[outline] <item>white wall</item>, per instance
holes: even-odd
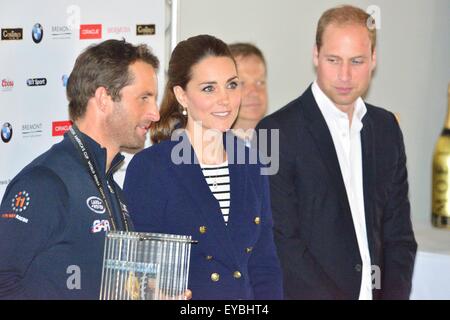
[[[401,122],[407,151],[411,199],[413,216],[416,220],[429,220],[431,207],[431,160],[435,141],[442,128],[447,106],[447,86],[450,81],[450,0],[380,0],[376,1],[349,1],[345,2],[365,9],[370,5],[377,5],[381,11],[381,28],[378,32],[378,66],[366,101],[400,114]],[[227,42],[242,41],[250,41],[259,46],[265,53],[269,69],[268,83],[270,98],[269,112],[273,112],[301,94],[315,77],[311,56],[317,21],[324,10],[344,2],[328,0],[314,1],[283,0],[273,1],[251,0],[180,0],[179,23],[179,41],[193,35],[208,33],[216,36]]]

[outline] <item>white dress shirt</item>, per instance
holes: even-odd
[[[363,183],[362,155],[361,140],[360,133],[363,126],[362,120],[367,111],[367,109],[361,97],[356,100],[351,125],[347,114],[338,109],[335,105],[323,92],[315,81],[312,86],[312,92],[321,112],[324,117],[331,134],[336,151],[348,198],[362,263],[362,278],[359,297],[360,300],[372,300],[372,286],[371,263],[367,237],[364,202]]]

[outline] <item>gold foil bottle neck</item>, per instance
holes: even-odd
[[[448,105],[447,114],[445,125],[445,129],[450,129],[450,84],[449,82],[448,89],[448,94],[447,101]]]

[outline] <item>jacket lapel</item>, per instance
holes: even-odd
[[[247,177],[246,166],[235,163],[229,163],[230,181],[230,213],[227,228],[231,239],[236,240],[235,233],[236,229],[244,227],[248,224],[243,221],[247,209],[246,206]]]
[[[229,256],[234,258],[232,247],[232,243],[225,225],[218,201],[211,192],[203,174],[197,158],[187,136],[183,133],[183,152],[190,150],[190,154],[191,162],[177,165],[172,163],[173,169],[180,183],[193,200],[195,204],[199,209],[200,220],[205,221],[205,225],[207,229],[207,233],[212,234],[221,245],[223,249]],[[232,201],[230,201],[230,218],[232,213],[233,207]],[[232,181],[234,174],[230,168],[230,181]],[[233,199],[233,195],[236,191],[231,188],[231,199]],[[183,158],[187,159],[188,157]]]
[[[310,87],[304,94],[303,110],[308,121],[308,128],[315,141],[322,159],[326,165],[338,193],[341,205],[344,211],[350,213],[347,217],[353,227],[353,221],[351,217],[351,212],[345,187],[337,155],[331,134],[325,121],[315,100]],[[361,133],[363,176],[364,199],[366,226],[370,254],[372,259],[374,251],[373,222],[373,196],[375,193],[374,187],[375,183],[375,162],[373,134],[373,126],[370,116],[367,112],[363,119],[363,128]]]
[[[333,184],[338,193],[341,205],[345,212],[350,213],[349,217],[351,217],[351,213],[345,186],[339,164],[339,162],[331,134],[325,120],[316,102],[312,93],[311,87],[310,86],[303,96],[304,99],[302,108],[307,119],[307,125],[308,129],[315,141],[321,157],[327,168]]]
[[[374,230],[373,219],[373,206],[374,202],[373,196],[377,190],[374,189],[375,183],[375,161],[374,142],[373,125],[368,113],[367,112],[362,121],[363,123],[363,128],[361,132],[362,155],[363,169],[363,177],[364,199],[366,226],[368,241],[372,262],[374,257],[374,239],[373,234]]]

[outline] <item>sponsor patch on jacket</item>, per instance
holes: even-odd
[[[11,202],[11,206],[12,210],[16,213],[22,212],[24,211],[29,207],[31,199],[30,194],[26,191],[24,190],[19,192],[12,198]]]
[[[0,213],[0,218],[7,219],[15,219],[27,224],[30,220],[22,215],[29,207],[31,202],[31,196],[26,190],[22,190],[14,195],[15,196],[11,199],[11,203],[10,205],[11,211],[8,210],[4,212]]]
[[[0,217],[4,219],[16,219],[22,222],[26,223],[30,220],[18,214],[11,212],[7,212],[5,213],[0,214]]]
[[[99,198],[95,196],[90,196],[86,201],[86,203],[89,209],[96,213],[101,214],[105,213],[106,209],[102,199]]]
[[[99,233],[97,232],[105,231],[105,232],[110,230],[110,225],[108,220],[95,220],[91,228],[91,233]]]

